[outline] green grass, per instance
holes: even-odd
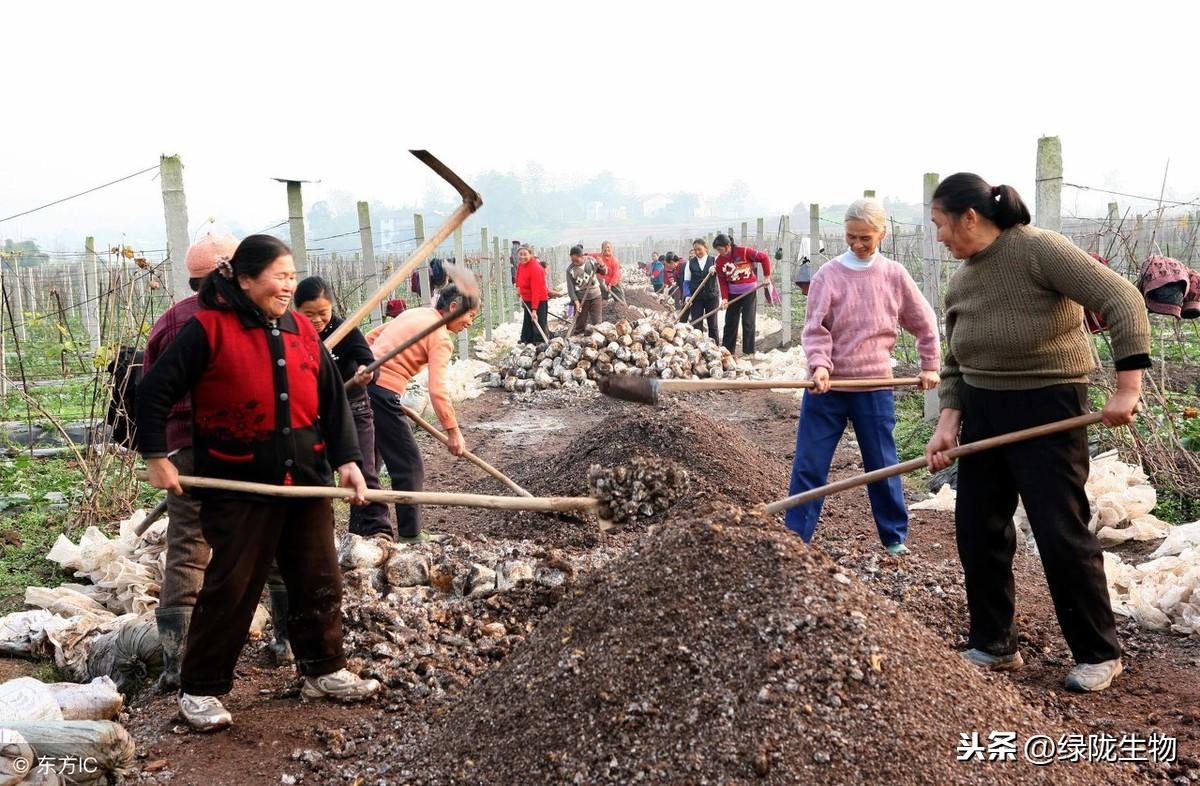
[[[70,577],[44,558],[55,541],[71,519],[69,507],[71,490],[80,486],[81,474],[71,461],[61,459],[35,460],[24,456],[13,459],[0,460],[0,613],[8,613],[22,608],[25,588],[32,585],[56,586]],[[66,495],[66,502],[59,503],[46,499],[46,493],[60,492]]]

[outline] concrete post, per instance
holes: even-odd
[[[363,267],[363,274],[369,283],[364,288],[364,293],[374,292],[384,280],[375,253],[373,239],[373,233],[368,201],[357,201],[356,206],[360,228],[359,233]],[[379,318],[381,323],[386,312],[386,300],[380,304]],[[371,321],[368,317],[368,327]]]
[[[433,298],[430,283],[430,270],[428,259],[418,270],[418,277],[421,294],[421,304],[427,306],[433,305]],[[423,214],[414,214],[413,218],[414,224],[415,248],[419,248],[425,241]]]
[[[480,251],[479,268],[482,280],[482,291],[483,295],[482,316],[484,323],[485,340],[490,341],[492,333],[492,315],[494,311],[491,269],[491,260],[488,247],[488,229],[484,226],[480,231],[480,238],[481,242]]]
[[[85,240],[84,275],[84,297],[85,303],[83,311],[85,329],[89,336],[91,349],[94,354],[99,349],[100,341],[99,313],[100,309],[100,301],[97,262],[93,238],[88,236]],[[186,268],[183,263],[183,257],[176,258],[172,255],[173,266],[183,270],[186,276]],[[174,263],[174,259],[179,259],[178,267]],[[186,245],[182,252],[186,257]],[[169,247],[168,254],[173,254]]]
[[[770,255],[771,251],[764,248],[765,232],[764,218],[759,216],[756,220],[755,249],[760,251],[764,251]],[[765,315],[766,311],[767,298],[765,290],[761,290],[755,295],[756,305],[756,310],[759,315]]]
[[[183,181],[183,167],[179,156],[160,156],[160,178],[167,237],[167,253],[170,263],[167,279],[172,299],[177,302],[193,294],[188,283],[189,278],[185,263],[186,253],[190,244],[186,200]]]
[[[749,234],[748,230],[749,224],[745,220],[741,225],[740,242],[744,245],[748,244],[749,238]]]
[[[488,229],[484,227],[481,231],[481,247],[479,267],[481,272],[483,297],[482,312],[484,323],[484,341],[492,341],[492,316],[494,312],[492,280],[492,261],[488,251]]]
[[[0,308],[0,398],[7,397],[8,393],[7,372],[6,356],[7,352],[5,331],[4,326],[6,320],[5,309]],[[4,291],[5,281],[5,273],[3,265],[0,263],[0,292]]]
[[[809,230],[810,238],[810,259],[813,274],[819,269],[822,263],[822,247],[820,221],[820,208],[818,203],[810,203],[810,211],[809,216],[810,226]]]
[[[288,180],[286,184],[290,241],[298,279],[302,279],[308,276],[308,266],[301,182]]]
[[[780,245],[783,249],[779,275],[781,299],[781,321],[782,325],[781,346],[785,348],[791,345],[792,337],[792,290],[793,286],[792,271],[793,260],[790,251],[790,215],[782,215],[781,220],[781,231]]]
[[[932,198],[940,179],[938,173],[925,173],[923,181],[923,221],[921,229],[922,237],[921,251],[923,260],[922,268],[923,276],[922,287],[924,295],[932,307],[940,330],[942,312],[939,289],[940,267],[940,254],[936,246],[936,239],[932,230],[931,214]],[[927,419],[936,419],[940,412],[939,398],[935,389],[925,393],[924,414]]]
[[[6,284],[10,297],[10,302],[13,315],[13,323],[12,328],[15,332],[19,341],[27,341],[24,295],[20,274],[20,270],[14,260],[11,272],[5,278]]]
[[[510,318],[507,309],[507,290],[510,285],[508,271],[508,258],[501,258],[502,244],[502,239],[497,235],[493,239],[493,277],[497,293],[496,300],[498,308],[498,314],[497,325],[507,322]]]
[[[1038,141],[1038,149],[1036,171],[1036,193],[1035,226],[1056,231],[1061,231],[1061,195],[1063,183],[1063,166],[1061,140],[1057,137],[1041,137]]]
[[[460,224],[455,230],[453,234],[454,254],[456,264],[466,267],[463,238],[463,230]],[[458,333],[458,349],[460,357],[466,359],[469,355],[469,340],[468,331],[464,329]]]

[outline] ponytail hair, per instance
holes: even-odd
[[[258,234],[248,236],[239,243],[232,257],[226,262],[221,263],[202,280],[198,294],[199,301],[204,308],[230,310],[251,316],[262,317],[262,312],[245,294],[238,282],[238,277],[244,275],[250,278],[256,278],[279,257],[292,255],[292,251],[286,243],[271,235]]]
[[[931,198],[940,210],[957,218],[972,208],[979,214],[993,223],[1002,230],[1018,225],[1027,225],[1031,223],[1030,211],[1016,190],[1008,185],[991,186],[977,174],[960,172],[950,176],[940,182]]]

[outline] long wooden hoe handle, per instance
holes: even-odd
[[[468,450],[464,452],[463,457],[490,475],[503,483],[517,494],[524,497],[533,497],[530,493],[492,465],[474,453]],[[428,423],[413,409],[401,403],[400,407],[405,414],[415,423],[444,445],[448,445],[449,437]]]
[[[727,301],[726,306],[727,307],[755,292],[770,285],[771,281],[765,281],[760,284],[754,289],[737,296]],[[720,311],[720,306],[689,322],[689,324],[695,324]]]
[[[918,458],[825,485],[766,505],[764,510],[771,514],[782,512],[807,502],[898,475],[908,473],[927,466],[927,459],[923,456]],[[955,459],[997,447],[1092,425],[1101,421],[1101,413],[1092,413],[1062,420],[961,445],[944,452],[949,457]]]
[[[338,327],[324,342],[326,348],[331,349],[354,328],[397,287],[405,280],[417,266],[430,256],[445,239],[473,213],[477,211],[483,202],[482,197],[456,174],[426,150],[410,150],[411,153],[453,186],[463,199],[462,204],[441,226],[434,235],[426,240],[400,268],[393,272],[377,291]]]
[[[716,271],[715,263],[713,267],[709,272],[702,280],[700,284],[692,293],[678,313],[675,319],[676,323],[683,319],[684,315],[688,312],[692,304],[709,279]]]
[[[540,497],[502,496],[438,492],[396,491],[368,489],[366,493],[366,500],[376,502],[439,506],[450,506],[543,512],[597,512],[598,501],[591,497]],[[180,475],[179,482],[183,488],[221,490],[283,498],[316,498],[347,499],[353,494],[350,489],[328,486],[288,486],[194,476]],[[144,481],[148,479],[148,472],[138,471],[137,478]]]
[[[717,380],[713,379],[695,380],[671,379],[661,381],[659,392],[670,392],[721,390],[786,389],[811,389],[815,384],[810,380]],[[917,385],[921,382],[918,378],[879,378],[870,379],[831,380],[830,384],[832,389],[863,389],[897,387]]]

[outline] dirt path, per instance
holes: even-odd
[[[298,783],[373,783],[373,760],[355,753],[396,728],[424,728],[435,715],[446,711],[446,702],[411,703],[407,698],[389,697],[360,708],[299,704],[289,673],[268,669],[259,644],[251,644],[244,654],[235,689],[228,702],[236,723],[231,731],[209,737],[184,733],[173,719],[173,700],[150,694],[135,701],[127,723],[137,740],[144,779],[196,785],[280,783],[282,777],[304,777]],[[1056,623],[1039,562],[1019,548],[1016,563],[1021,648],[1029,666],[1013,674],[988,678],[1013,682],[1030,705],[1078,733],[1156,732],[1178,736],[1182,765],[1166,773],[1174,779],[1197,767],[1196,724],[1200,642],[1141,630],[1126,620],[1121,623],[1122,642],[1127,651],[1125,675],[1108,692],[1086,696],[1070,695],[1060,686],[1071,662]],[[913,555],[900,559],[887,556],[880,548],[864,490],[853,490],[828,501],[814,544],[860,577],[871,588],[901,605],[925,624],[949,649],[963,646],[966,613],[951,514],[914,512],[910,540]],[[565,400],[538,394],[520,401],[494,390],[458,409],[469,447],[497,466],[515,473],[557,473],[544,459],[570,447],[581,433],[595,427],[621,405],[584,395]],[[763,460],[785,472],[790,465],[799,402],[790,395],[756,392],[737,394],[705,393],[686,399],[714,419],[737,427],[759,448]],[[433,490],[501,488],[420,435],[426,460],[426,487]],[[492,538],[502,535],[502,523],[466,509],[429,509],[426,527],[469,538],[485,527]],[[553,537],[557,520],[529,517],[512,525],[522,538]],[[834,477],[854,474],[858,467],[857,450],[847,445],[835,457]],[[608,545],[620,547],[636,541],[636,535],[625,532]],[[673,458],[686,465],[706,458],[681,454]],[[348,769],[357,769],[359,780],[341,778]],[[582,545],[565,547],[579,553],[589,547]]]

